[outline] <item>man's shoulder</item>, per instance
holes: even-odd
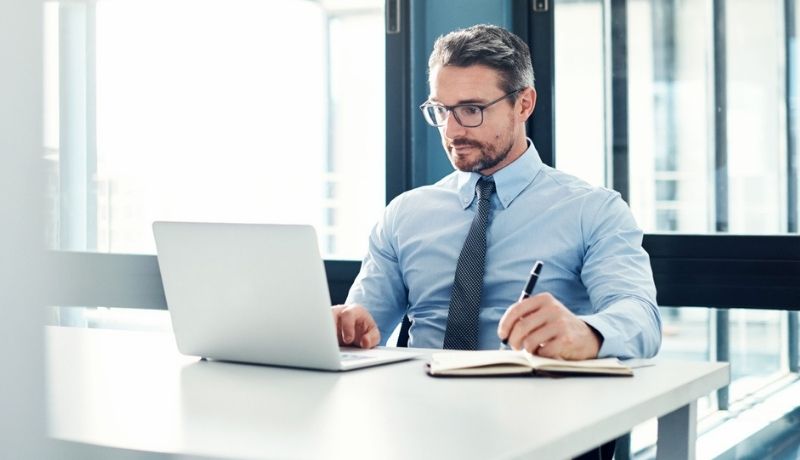
[[[438,181],[432,184],[420,186],[404,192],[397,196],[392,202],[398,202],[398,206],[402,203],[425,201],[442,197],[446,197],[458,192],[458,177],[455,173],[451,173]]]
[[[552,188],[555,193],[561,196],[570,196],[574,198],[581,198],[594,201],[605,201],[620,196],[617,191],[602,186],[594,185],[575,175],[547,166],[542,169],[544,185]]]

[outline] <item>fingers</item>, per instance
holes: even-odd
[[[332,309],[336,318],[336,322],[337,338],[340,345],[353,346],[358,346],[362,348],[371,348],[377,345],[380,341],[380,333],[370,313],[363,307],[359,305],[349,305],[347,306],[337,306]]]
[[[341,339],[342,341],[341,334],[341,325],[340,316],[341,310],[345,307],[342,305],[339,305],[332,307],[331,311],[334,319],[336,335],[338,341],[340,345],[342,344]]]
[[[513,305],[506,310],[498,325],[498,335],[501,340],[508,340],[508,343],[511,344],[510,337],[511,333],[515,328],[517,323],[520,319],[536,312],[544,306],[558,301],[549,293],[542,293],[531,297]]]
[[[498,334],[501,339],[506,338],[509,345],[516,350],[524,349],[533,354],[550,358],[572,360],[596,358],[602,343],[602,336],[594,331],[588,324],[574,314],[550,294],[543,293],[516,304],[509,308],[498,326]]]
[[[548,324],[539,328],[528,335],[522,340],[520,349],[521,347],[533,354],[538,354],[542,356],[546,354],[558,351],[558,347],[554,346],[559,335],[560,331],[557,325],[553,323]]]
[[[355,325],[357,317],[357,313],[352,307],[346,307],[339,313],[339,343],[342,345],[351,345],[355,337]]]
[[[349,343],[351,344],[366,349],[376,347],[380,341],[380,333],[374,321],[367,311],[364,310],[365,315],[359,316],[355,324],[353,340]]]
[[[366,349],[372,348],[376,346],[380,343],[380,333],[377,327],[372,327],[362,336],[359,342],[359,347]]]
[[[503,340],[504,334],[508,344],[512,349],[519,350],[524,349],[533,354],[560,359],[582,359],[577,357],[586,354],[582,351],[583,341],[577,323],[585,324],[549,293],[542,293],[513,305],[507,311],[498,325],[498,336]]]
[[[344,321],[343,320],[345,315],[343,315],[344,311],[347,307],[346,305],[338,305],[331,308],[332,313],[334,318],[336,335],[339,345],[346,345],[344,334]]]
[[[507,340],[508,345],[515,349],[520,349],[525,348],[524,341],[532,334],[551,321],[551,314],[540,308],[535,311],[518,319],[510,333]],[[527,350],[533,352],[533,349]]]
[[[535,350],[535,354],[544,357],[566,360],[580,360],[597,358],[600,345],[598,339],[589,335],[583,333],[583,327],[589,328],[580,320],[571,323],[564,331],[559,331],[557,335]],[[531,345],[540,340],[537,338],[530,339]]]

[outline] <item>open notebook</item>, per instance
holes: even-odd
[[[526,351],[500,350],[486,350],[484,351],[462,351],[434,353],[428,365],[428,373],[433,376],[483,376],[533,374],[578,374],[632,376],[634,371],[615,358],[610,358],[575,361],[568,361],[546,358],[533,355]]]

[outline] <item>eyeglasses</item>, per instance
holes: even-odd
[[[484,110],[506,98],[515,94],[525,89],[521,88],[505,95],[484,105],[470,104],[460,104],[448,106],[427,101],[419,107],[422,112],[427,123],[435,127],[440,127],[445,125],[448,117],[448,113],[452,113],[458,123],[462,126],[468,128],[479,127],[483,122],[484,117],[483,114]]]

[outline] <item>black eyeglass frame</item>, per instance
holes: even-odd
[[[422,103],[419,107],[423,114],[423,116],[428,124],[434,127],[440,127],[446,125],[446,119],[440,124],[436,124],[435,119],[431,118],[427,111],[428,108],[433,107],[438,107],[443,108],[452,115],[461,126],[467,128],[473,128],[481,126],[484,120],[484,110],[497,103],[525,89],[526,88],[520,88],[485,104],[475,104],[471,103],[463,104],[458,104],[449,106],[428,101]],[[454,110],[461,107],[472,107],[479,110],[481,118],[479,124],[469,125],[465,125]]]

